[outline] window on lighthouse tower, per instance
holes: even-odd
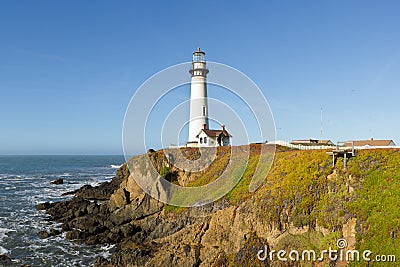
[[[206,116],[206,107],[204,106],[202,106],[202,112],[203,116]]]

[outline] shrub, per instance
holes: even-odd
[[[169,167],[165,166],[163,166],[160,171],[160,175],[164,178],[166,178],[166,177],[170,172],[171,174],[171,171]]]

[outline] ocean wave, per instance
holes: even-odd
[[[11,252],[10,251],[1,246],[0,247],[0,255],[7,255]]]
[[[107,251],[114,248],[116,245],[117,244],[104,244],[106,245],[102,245],[101,248],[103,250]]]
[[[3,189],[8,190],[12,190],[17,188],[14,186],[8,186]]]
[[[122,167],[123,164],[119,165],[115,165],[111,164],[110,167],[114,169],[118,169]]]
[[[16,230],[12,229],[4,228],[0,228],[0,242],[2,242],[5,237],[9,237],[7,235],[7,233],[12,232],[16,232]]]
[[[19,176],[20,177],[14,176],[10,176],[2,178],[6,181],[12,181],[14,182],[23,181],[27,178],[23,178]]]

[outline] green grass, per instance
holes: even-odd
[[[331,245],[335,247],[334,241],[341,236],[342,226],[350,218],[357,218],[357,248],[361,251],[368,249],[377,254],[395,255],[400,262],[400,150],[392,149],[358,151],[357,156],[349,159],[346,171],[343,167],[343,160],[339,158],[335,166],[336,175],[330,175],[334,170],[330,156],[326,155],[325,151],[300,151],[296,150],[277,152],[273,165],[261,188],[254,192],[249,192],[249,187],[259,159],[259,154],[251,153],[245,170],[240,180],[236,185],[224,198],[232,205],[237,205],[252,197],[253,201],[249,205],[262,219],[284,230],[287,225],[292,224],[298,227],[306,226],[311,229],[308,235],[288,236],[277,246],[296,246],[309,249],[315,247],[319,249]],[[226,153],[220,157],[189,186],[200,186],[213,181],[219,176],[229,160],[229,155]],[[313,230],[318,225],[330,230],[332,234],[324,238]],[[171,206],[166,206],[166,212],[179,212],[184,209]],[[389,263],[383,264],[371,263],[370,266],[397,266]],[[362,263],[354,263],[350,266],[358,266]],[[238,164],[237,168],[243,167]]]
[[[396,255],[397,260],[400,260],[400,245],[399,247],[400,230],[400,151],[396,150],[376,150],[374,151],[362,151],[349,166],[348,173],[356,173],[360,184],[360,189],[356,191],[356,195],[354,199],[346,203],[346,207],[360,220],[360,228],[357,235],[357,248],[361,250],[370,250],[375,254]]]

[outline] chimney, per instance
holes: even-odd
[[[221,126],[223,131],[225,131],[225,125],[223,123]]]
[[[206,130],[207,128],[207,124],[203,124],[203,130]]]
[[[371,141],[373,141],[374,140],[372,136]]]

